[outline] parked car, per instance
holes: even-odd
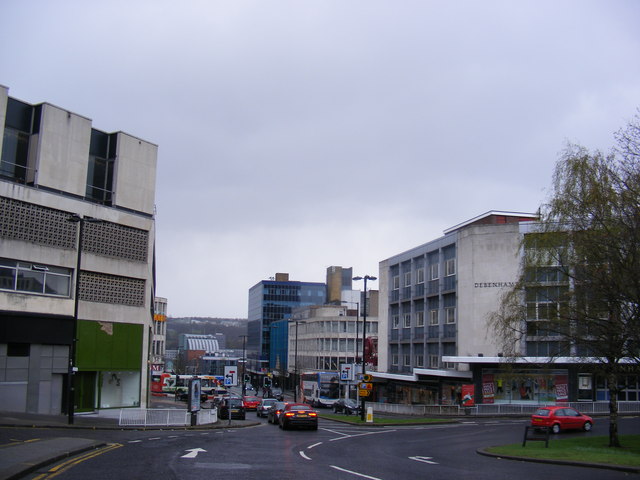
[[[231,417],[231,419],[245,420],[246,416],[245,409],[243,402],[241,398],[233,398],[224,398],[220,403],[218,409],[218,417],[221,419],[229,419],[229,414]]]
[[[360,414],[360,407],[354,400],[350,399],[338,399],[333,405],[333,413],[343,413],[347,415],[356,414],[356,415]]]
[[[257,410],[257,408],[261,400],[257,397],[248,395],[243,397],[242,398],[245,410]]]
[[[273,404],[268,411],[267,418],[269,423],[275,424],[279,424],[280,416],[284,408],[287,404],[286,402],[280,402],[278,401]]]
[[[182,401],[188,401],[189,396],[188,387],[177,387],[175,391],[175,396],[177,400]],[[205,402],[209,399],[206,393],[201,391],[200,398],[201,403]]]
[[[293,427],[308,427],[316,431],[318,427],[318,416],[316,411],[310,406],[306,404],[296,403],[286,404],[280,416],[279,423],[280,428],[285,429]]]
[[[265,398],[261,400],[256,409],[256,413],[258,417],[266,418],[268,416],[268,412],[272,405],[274,405],[278,400],[274,398]]]
[[[585,431],[591,431],[593,424],[593,419],[589,416],[585,415],[570,407],[558,406],[546,406],[538,409],[531,417],[531,424],[534,428],[549,427],[554,434],[558,433],[562,430],[577,429],[581,429]]]

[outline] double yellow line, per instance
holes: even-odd
[[[90,451],[81,455],[73,457],[53,467],[46,472],[32,478],[34,480],[51,479],[77,465],[85,461],[123,446],[122,444],[114,443],[98,449]]]

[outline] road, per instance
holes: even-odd
[[[237,429],[125,431],[107,430],[3,429],[0,435],[3,445],[8,438],[22,440],[71,435],[101,439],[114,444],[111,449],[71,464],[67,470],[54,476],[59,480],[185,479],[220,478],[268,480],[304,479],[308,480],[351,479],[389,480],[415,478],[441,479],[466,478],[494,480],[519,478],[547,480],[551,478],[594,480],[626,478],[628,474],[607,470],[503,460],[479,455],[475,449],[487,446],[521,442],[526,419],[482,420],[469,419],[461,423],[435,426],[377,427],[356,427],[321,419],[319,431],[297,430],[284,431],[262,419],[257,426]],[[621,434],[640,432],[640,418],[623,418],[620,423]],[[560,435],[607,435],[607,419],[597,421],[593,432],[587,434],[582,432]],[[49,467],[28,477],[42,479],[53,478]],[[254,414],[250,412],[247,419],[255,420]]]

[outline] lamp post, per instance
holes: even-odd
[[[294,359],[294,402],[297,403],[298,399],[299,382],[298,361],[298,323],[306,323],[306,321],[301,321],[296,319],[294,320],[289,320],[289,323],[295,323],[295,336]]]
[[[352,278],[355,281],[364,280],[364,291],[363,314],[363,335],[362,358],[362,373],[363,379],[366,372],[366,358],[365,354],[366,350],[366,328],[367,306],[367,280],[376,281],[378,277],[367,275],[363,277],[357,276]],[[361,420],[364,421],[365,419],[365,415],[366,397],[363,396],[361,402]]]
[[[243,345],[242,366],[242,396],[244,397],[246,394],[246,381],[245,377],[246,373],[246,340],[248,336],[246,335],[240,335],[240,336],[243,340]]]
[[[101,223],[104,221],[90,217],[83,217],[77,214],[74,214],[66,220],[78,223],[78,240],[75,279],[74,308],[72,336],[69,352],[67,388],[67,403],[68,425],[74,424],[74,377],[76,369],[75,362],[79,309],[80,275],[84,229],[85,222],[96,223]]]

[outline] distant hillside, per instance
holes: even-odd
[[[209,318],[211,317],[167,317],[167,349],[178,349],[178,336],[181,334],[211,334],[220,333],[225,335],[226,339],[226,348],[233,349],[242,349],[242,338],[239,336],[247,334],[247,319]]]

